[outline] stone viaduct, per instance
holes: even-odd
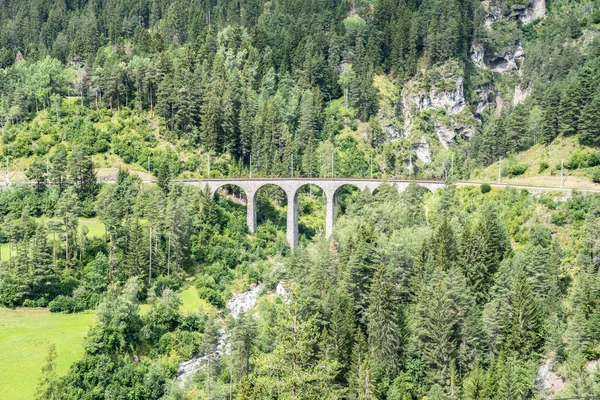
[[[326,199],[326,237],[330,237],[332,233],[337,206],[337,200],[340,189],[346,185],[353,186],[361,190],[368,189],[371,194],[384,182],[396,186],[399,192],[403,192],[411,181],[401,180],[391,180],[385,181],[368,179],[320,178],[315,179],[301,178],[259,178],[255,179],[234,178],[230,179],[209,179],[197,181],[187,181],[186,183],[196,185],[202,188],[208,187],[213,196],[224,185],[235,185],[245,192],[247,203],[247,224],[249,232],[255,232],[257,224],[256,219],[256,194],[260,188],[266,185],[274,185],[284,190],[286,194],[288,203],[287,212],[287,241],[293,249],[298,243],[298,197],[299,189],[306,185],[313,185],[319,187],[323,192]],[[433,192],[445,186],[444,182],[422,181],[412,181]]]

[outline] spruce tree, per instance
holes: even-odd
[[[38,400],[58,400],[63,398],[62,395],[60,380],[56,371],[56,345],[51,344],[48,351],[48,355],[42,368],[41,377],[37,387],[35,399]]]
[[[532,357],[532,353],[538,350],[541,343],[541,336],[542,322],[539,307],[533,291],[525,273],[523,270],[518,270],[514,276],[512,283],[510,298],[510,315],[509,313],[506,329],[506,348],[517,350],[522,357]]]
[[[389,379],[394,377],[399,367],[398,362],[401,340],[401,329],[399,325],[398,296],[394,281],[387,267],[381,266],[374,275],[370,291],[369,300],[367,332],[368,336],[370,362],[373,368]]]

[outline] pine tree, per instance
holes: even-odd
[[[78,224],[79,200],[73,187],[69,187],[66,191],[63,192],[55,208],[55,216],[62,219],[65,233],[65,257],[68,262],[70,258],[69,246],[70,242],[70,233],[76,230]]]
[[[521,355],[525,357],[531,356],[534,351],[538,350],[541,340],[541,316],[537,302],[526,275],[523,270],[519,270],[513,277],[510,301],[510,314],[509,314],[506,328],[507,336],[505,344],[507,348],[518,350]]]
[[[41,378],[38,384],[35,400],[58,400],[63,398],[61,394],[61,385],[56,369],[56,361],[55,361],[57,354],[55,345],[51,343],[48,353],[45,364],[42,368]]]
[[[31,276],[31,281],[34,286],[34,291],[42,295],[46,294],[47,291],[51,289],[52,284],[56,282],[57,278],[52,264],[52,260],[47,248],[47,238],[48,236],[46,228],[42,226],[36,230],[36,234],[31,240],[29,250],[29,272]]]
[[[63,144],[57,145],[53,154],[50,159],[52,165],[49,171],[49,179],[53,184],[58,185],[59,193],[63,193],[62,192],[66,183],[67,177],[67,153]]]
[[[376,237],[373,224],[361,223],[357,228],[355,233],[349,240],[346,248],[341,254],[342,262],[345,266],[343,280],[343,284],[345,288],[352,297],[356,310],[358,322],[361,324],[365,324],[367,320],[368,297],[369,289],[371,285],[373,275],[379,263],[379,259],[375,245],[375,241]]]
[[[475,232],[469,224],[463,227],[459,243],[459,256],[457,264],[467,279],[469,285],[477,300],[478,304],[484,304],[488,298],[488,293],[492,280],[488,273],[488,267],[485,262],[486,247],[484,239],[479,232]]]
[[[398,308],[398,297],[394,282],[390,272],[387,268],[382,266],[378,269],[373,278],[369,298],[369,307],[367,312],[368,318],[367,328],[370,360],[373,368],[381,372],[387,378],[392,379],[395,375],[399,366],[398,359],[400,349],[401,333],[398,323],[399,315]]]
[[[567,135],[572,135],[578,132],[580,109],[581,105],[579,101],[579,94],[577,85],[572,84],[567,87],[562,94],[560,101],[558,118],[560,133]]]
[[[559,122],[560,92],[560,91],[555,85],[547,90],[542,103],[543,108],[542,119],[542,142],[547,143],[551,142],[556,137],[557,137],[560,131]]]
[[[317,354],[316,345],[320,338],[315,316],[304,318],[300,313],[302,305],[297,301],[297,294],[294,293],[290,304],[283,307],[282,311],[273,328],[276,339],[273,352],[261,355],[254,359],[255,368],[249,378],[250,393],[252,398],[294,398],[298,399],[325,398],[334,398],[340,395],[340,389],[334,382],[335,378],[339,372],[340,365],[325,354]]]
[[[28,179],[35,182],[35,187],[38,192],[44,191],[46,187],[46,182],[47,178],[46,173],[46,164],[37,156],[31,163],[29,168],[26,173]]]
[[[485,371],[478,363],[473,369],[465,379],[463,383],[463,400],[478,400],[486,398],[485,394],[486,392],[486,380]]]
[[[352,349],[352,357],[351,368],[348,380],[349,384],[349,398],[355,400],[373,400],[377,398],[375,390],[369,357],[368,346],[366,338],[359,327],[354,339],[354,345]]]
[[[344,378],[350,367],[350,363],[356,324],[352,299],[344,289],[340,287],[337,291],[333,301],[333,309],[331,317],[329,330],[334,342],[336,358],[342,367],[341,374]]]
[[[448,219],[444,218],[436,230],[433,242],[433,252],[437,267],[438,265],[442,270],[447,271],[453,267],[458,258],[458,245],[451,225]]]
[[[600,94],[596,94],[584,107],[582,110],[581,123],[580,129],[581,133],[580,139],[583,143],[596,146],[600,144],[600,119],[596,116],[600,115]]]

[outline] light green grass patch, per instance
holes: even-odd
[[[186,315],[194,313],[199,312],[202,305],[201,299],[199,297],[196,289],[194,286],[190,286],[181,291],[180,296],[182,303],[180,307],[180,313]]]
[[[80,225],[88,228],[89,232],[88,231],[88,236],[93,237],[103,237],[104,233],[104,224],[97,219],[83,219],[83,218],[79,220]]]
[[[49,347],[53,342],[56,346],[57,354],[56,366],[58,374],[63,375],[67,372],[70,365],[81,358],[83,354],[83,340],[94,319],[94,313],[90,312],[66,315],[50,313],[47,309],[0,309],[0,399],[7,400],[33,399],[43,364],[47,356]]]

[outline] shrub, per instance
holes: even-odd
[[[551,214],[551,217],[552,223],[558,226],[563,226],[566,222],[566,216],[564,212],[560,211],[556,211]]]
[[[62,295],[59,295],[49,303],[49,308],[50,312],[57,313],[72,313],[78,311],[78,307],[74,298]]]
[[[480,187],[482,195],[483,194],[485,194],[491,191],[491,187],[490,184],[486,183],[482,183]]]
[[[539,167],[539,171],[540,173],[544,171],[549,168],[549,164],[545,161],[541,161]]]
[[[600,167],[595,167],[591,172],[591,176],[592,180],[596,183],[600,183]]]
[[[223,300],[222,296],[215,290],[211,288],[207,287],[198,288],[198,296],[202,299],[208,300],[207,301],[216,307],[221,308],[225,306],[225,302]]]
[[[176,293],[181,286],[181,282],[174,276],[169,275],[167,276],[161,276],[156,279],[154,285],[154,292],[156,296],[161,296],[164,289],[169,288]]]
[[[512,177],[517,176],[519,176],[525,173],[528,168],[528,164],[513,164],[515,165],[510,165],[508,168],[508,175]]]
[[[37,307],[37,303],[35,300],[31,299],[25,299],[23,302],[22,306],[28,308],[32,308]]]

